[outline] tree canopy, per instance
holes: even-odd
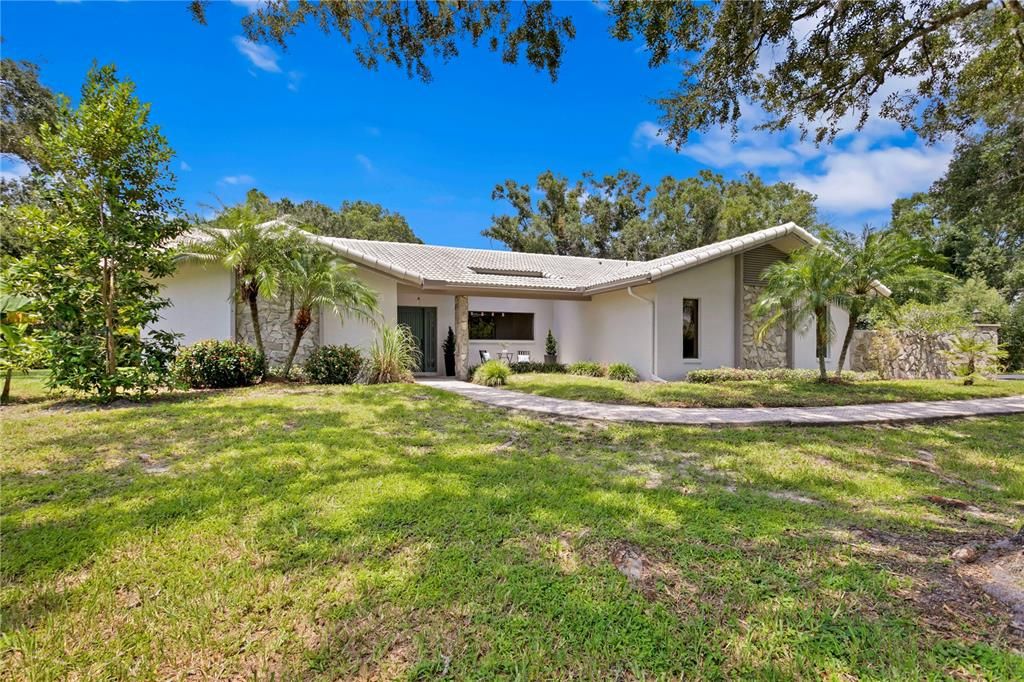
[[[945,176],[935,183],[929,192],[898,200],[893,205],[893,224],[930,241],[936,251],[946,257],[950,272],[961,279],[977,277],[1003,292],[1010,302],[1024,294],[1024,122],[1015,122],[967,139],[959,144]]]
[[[297,203],[285,198],[275,202],[259,190],[253,189],[247,193],[246,204],[260,213],[272,216],[290,215],[296,223],[308,231],[325,236],[398,242],[421,243],[410,227],[405,217],[378,204],[361,200],[344,200],[338,209],[334,209],[320,202],[308,200]]]
[[[830,2],[826,0],[698,1],[609,0],[610,34],[617,40],[644,42],[652,68],[682,63],[682,73],[676,90],[655,100],[662,110],[661,122],[669,142],[682,146],[693,132],[737,123],[747,102],[767,111],[768,119],[760,127],[778,130],[794,124],[819,143],[834,138],[839,130],[862,126],[872,115],[889,118],[933,141],[947,132],[965,133],[980,122],[993,127],[1021,116],[1024,99],[1024,4],[1019,0],[875,0],[871,2]],[[530,65],[556,79],[567,43],[576,36],[572,19],[549,0],[519,3],[475,0],[460,2],[325,2],[266,0],[241,21],[247,39],[286,46],[299,27],[309,22],[353,45],[354,56],[366,68],[376,70],[382,62],[404,69],[410,77],[431,81],[430,58],[445,62],[460,55],[461,45],[484,43],[507,63],[516,63],[522,53]],[[189,7],[197,22],[206,24],[205,1],[195,0]]]
[[[54,124],[57,116],[57,100],[53,92],[39,81],[39,67],[30,61],[18,61],[4,57],[0,62],[0,153],[10,154],[29,162],[36,156],[33,152],[34,146],[38,142],[40,127],[45,123]]]
[[[521,55],[537,70],[545,70],[555,81],[562,58],[565,42],[575,37],[575,27],[570,18],[556,14],[551,1],[519,2],[473,0],[456,2],[402,2],[395,0],[372,2],[325,2],[266,0],[242,20],[243,31],[249,40],[276,43],[284,47],[299,27],[308,22],[318,26],[325,34],[336,33],[352,45],[358,63],[374,71],[383,62],[404,69],[408,75],[429,82],[433,75],[425,59],[431,56],[444,62],[459,56],[461,43],[468,40],[474,47],[484,42],[491,51],[500,52],[503,62],[517,64]],[[188,6],[197,23],[206,24],[206,0],[193,0]]]
[[[645,260],[697,247],[790,221],[815,230],[819,225],[813,195],[786,182],[767,184],[751,173],[733,181],[706,170],[691,178],[664,177],[653,191],[634,173],[622,170],[613,175],[599,176],[586,172],[581,180],[573,182],[548,170],[538,176],[534,189],[510,179],[495,187],[492,197],[511,203],[512,213],[494,216],[484,235],[502,242],[512,250],[567,255]]]

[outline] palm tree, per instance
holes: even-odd
[[[237,298],[248,304],[253,325],[256,347],[262,355],[266,356],[258,313],[258,297],[271,298],[276,294],[282,272],[287,264],[287,255],[301,239],[283,220],[273,220],[244,204],[228,208],[210,223],[198,227],[205,239],[190,243],[184,256],[221,263],[233,271]]]
[[[290,290],[294,305],[294,338],[284,366],[284,375],[288,376],[303,336],[312,323],[315,309],[320,306],[331,306],[339,316],[346,313],[370,320],[377,311],[375,292],[354,276],[355,266],[342,261],[334,254],[322,247],[308,243],[292,250],[289,260],[282,272],[282,282]]]
[[[840,377],[854,332],[859,322],[872,310],[892,308],[888,288],[881,283],[907,291],[932,289],[943,279],[948,277],[926,266],[930,258],[921,243],[900,230],[875,231],[866,226],[859,236],[848,233],[827,232],[823,235],[825,243],[840,259],[841,274],[845,282],[845,305],[849,318],[835,374]]]
[[[799,325],[810,319],[815,320],[816,346],[821,381],[828,380],[825,363],[826,349],[835,331],[828,314],[831,304],[846,308],[848,297],[840,259],[834,252],[821,244],[792,253],[789,259],[772,264],[763,275],[765,286],[752,311],[753,317],[765,319],[757,334],[758,342],[776,324],[783,320],[790,326]]]

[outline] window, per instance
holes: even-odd
[[[534,313],[470,311],[469,316],[469,339],[474,340],[497,340],[532,341],[534,337]]]
[[[699,355],[699,303],[697,299],[692,299],[684,298],[682,306],[682,323],[683,359],[697,359]]]

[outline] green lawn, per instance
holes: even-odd
[[[1003,417],[894,428],[758,429],[724,430],[551,421],[494,410],[419,386],[325,387],[278,385],[168,397],[146,404],[87,405],[41,401],[3,409],[0,679],[322,678],[361,679],[679,678],[876,679],[959,678],[1022,679],[1021,637],[1010,633],[1008,613],[958,577],[948,555],[964,542],[1005,537],[1017,530],[1024,491],[1024,417]],[[926,500],[928,494],[960,498],[978,509],[950,510]]]
[[[628,383],[606,379],[562,374],[520,374],[509,377],[508,389],[550,397],[609,403],[679,407],[740,407],[817,406],[929,400],[948,400],[1017,395],[1024,394],[1024,381],[982,381],[972,387],[953,380],[917,380],[861,381],[836,385],[811,381],[746,381],[703,384],[680,381],[662,383],[648,382]]]

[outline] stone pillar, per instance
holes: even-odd
[[[468,379],[469,359],[469,309],[468,296],[457,294],[454,298],[455,312],[455,373],[458,380],[464,381]]]

